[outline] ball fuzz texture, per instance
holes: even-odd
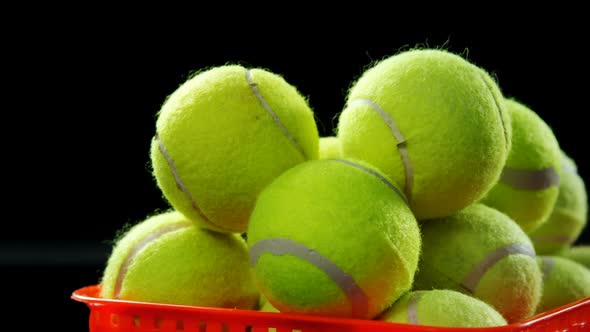
[[[403,196],[389,180],[368,165],[349,160],[332,159],[306,162],[287,171],[270,184],[260,195],[253,213],[248,230],[248,242],[251,260],[258,288],[272,305],[281,312],[300,313],[362,318],[372,318],[392,304],[397,298],[410,289],[419,258],[420,238],[417,222],[405,202]]]
[[[458,56],[444,51],[434,50],[415,50],[396,55],[378,63],[372,68],[365,72],[350,90],[346,106],[339,119],[338,136],[341,142],[343,157],[360,159],[374,165],[400,186],[408,198],[411,208],[418,220],[447,216],[479,200],[497,181],[510,149],[511,133],[510,119],[500,90],[487,73]]]
[[[579,246],[575,246],[562,252],[561,256],[576,262],[584,266],[590,270],[590,245],[581,245]]]
[[[199,228],[181,214],[176,212],[169,212],[148,219],[130,229],[116,244],[103,274],[101,296],[105,298],[162,303],[216,307],[256,309],[259,293],[255,287],[250,271],[246,244],[239,235],[217,233]]]
[[[414,289],[420,290],[441,289],[451,289],[471,295],[491,305],[509,322],[518,322],[533,315],[541,295],[541,273],[535,259],[535,251],[530,240],[517,224],[504,214],[481,204],[475,204],[449,217],[436,220],[429,220],[422,223],[423,248],[418,272],[415,280]]]
[[[163,105],[156,123],[157,133],[152,142],[151,157],[155,178],[164,195],[174,208],[203,227],[226,232],[244,232],[257,196],[264,187],[285,170],[306,160],[318,158],[318,134],[312,112],[304,98],[280,76],[261,69],[248,69],[238,66],[225,66],[211,69],[195,76],[178,88]]]
[[[577,168],[573,160],[571,159],[562,152],[562,172],[560,178],[559,191],[557,200],[549,217],[542,225],[530,234],[531,239],[538,254],[547,255],[556,254],[570,247],[578,238],[587,222],[588,207],[586,190],[584,182],[577,172]]]
[[[470,296],[451,290],[433,290],[431,291],[421,291],[409,292],[401,298],[390,308],[380,315],[379,319],[383,321],[421,325],[449,327],[488,327],[506,325],[506,320],[494,309],[484,302]]]
[[[271,312],[278,313],[279,311],[274,307],[263,297],[265,296],[261,296],[260,299],[259,303],[258,310],[264,312]]]
[[[540,313],[565,305],[590,296],[590,270],[575,262],[562,257],[550,256],[539,256],[538,261],[543,274],[543,294],[536,312]]]
[[[513,100],[507,99],[506,104],[512,119],[512,147],[498,183],[488,194],[483,203],[499,210],[509,216],[520,225],[523,230],[528,233],[539,227],[550,215],[558,195],[562,160],[559,145],[551,129],[540,117],[527,107]]]
[[[341,158],[341,153],[340,142],[338,138],[333,136],[323,137],[319,139],[319,159],[324,159]]]

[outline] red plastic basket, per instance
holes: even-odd
[[[508,332],[526,332],[566,331],[571,332],[590,331],[590,297],[542,314],[521,323],[491,328],[446,328],[381,322],[377,321],[314,316],[310,315],[282,314],[244,310],[198,307],[105,299],[99,298],[100,286],[96,285],[77,289],[72,295],[72,299],[86,303],[90,310],[89,326],[91,332],[130,331],[139,332],[170,332],[174,331],[209,332],[263,332],[271,331],[282,332],[331,332],[335,331],[344,332],[362,331],[383,332],[444,332],[457,331]]]

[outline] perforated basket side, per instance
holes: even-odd
[[[244,310],[197,307],[103,299],[98,297],[100,286],[89,286],[75,291],[71,297],[75,300],[86,303],[90,310],[89,327],[91,332],[131,331],[136,332],[177,332],[181,331],[202,332],[333,332],[358,332],[362,331],[383,332],[527,332],[563,331],[574,332],[590,331],[590,298],[547,312],[521,323],[492,328],[467,329],[463,328],[445,328],[380,322],[376,321],[313,316],[309,315],[279,314]]]

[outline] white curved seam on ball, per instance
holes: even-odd
[[[422,291],[416,291],[411,297],[408,302],[407,317],[408,323],[413,324],[419,325],[420,323],[418,317],[418,305],[419,301],[424,294],[426,292]]]
[[[258,84],[253,81],[252,75],[250,70],[246,70],[246,79],[253,93],[266,111],[272,118],[275,123],[280,129],[282,132],[296,149],[303,157],[305,161],[307,158],[303,149],[298,143],[281,121],[277,114],[273,111],[269,104],[266,101],[258,88]]]
[[[559,174],[551,167],[539,170],[515,169],[516,168],[505,167],[502,171],[499,182],[510,186],[517,189],[526,190],[541,190],[549,188],[553,186],[559,186],[560,181]]]
[[[210,224],[212,227],[216,227],[222,230],[227,231],[235,231],[235,230],[224,227],[217,224],[211,221],[204,213],[194,199],[192,195],[181,179],[179,175],[174,161],[169,154],[158,134],[154,135],[158,143],[159,150],[168,164],[178,189],[182,192],[189,201],[192,207],[206,223]]]
[[[535,259],[535,252],[533,248],[528,245],[520,243],[514,243],[499,248],[490,253],[481,261],[472,268],[461,284],[461,286],[469,291],[473,294],[478,284],[488,270],[494,266],[498,262],[504,258],[513,255],[517,255],[517,254],[529,256]]]
[[[544,284],[550,276],[555,266],[555,261],[552,257],[543,256],[542,258],[541,256],[542,264],[541,268],[542,272],[542,280]]]
[[[343,163],[356,168],[365,172],[377,178],[385,184],[391,189],[408,205],[408,202],[406,198],[402,192],[396,187],[386,178],[377,172],[373,170],[353,162],[346,160],[335,158],[331,159],[327,159],[329,160]]]
[[[297,257],[315,266],[323,272],[343,291],[350,303],[353,316],[358,317],[367,317],[369,301],[368,297],[360,286],[356,282],[352,276],[348,274],[333,262],[316,251],[292,240],[283,238],[274,238],[272,239],[266,239],[256,242],[250,249],[250,258],[252,266],[256,266],[260,256],[266,253],[277,256],[290,255]]]
[[[397,142],[396,146],[401,157],[405,172],[405,186],[404,191],[408,201],[412,201],[412,195],[414,179],[414,170],[407,149],[407,142],[391,116],[381,108],[378,104],[371,100],[367,99],[357,99],[349,103],[349,107],[356,104],[360,104],[368,106],[374,111],[375,111],[388,127],[392,135]]]
[[[164,235],[177,230],[193,226],[192,222],[182,222],[165,226],[159,229],[154,232],[150,233],[134,245],[125,258],[125,259],[119,270],[116,280],[114,291],[114,298],[117,299],[119,298],[123,282],[126,275],[128,271],[128,269],[136,255],[142,250],[149,244]]]
[[[491,95],[497,110],[500,119],[500,123],[502,127],[505,140],[505,148],[508,149],[508,135],[504,120],[502,116],[502,112],[497,100],[493,92],[493,88],[487,81],[482,73],[481,72],[479,73],[480,77],[488,89]],[[508,155],[508,150],[507,153]]]

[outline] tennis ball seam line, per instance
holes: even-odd
[[[479,75],[482,80],[488,89],[491,95],[497,110],[498,116],[499,114],[500,123],[502,127],[504,136],[506,150],[508,150],[508,135],[506,127],[504,120],[502,116],[502,112],[498,101],[492,90],[493,89],[487,81],[481,72],[479,72]]]
[[[389,114],[375,102],[369,99],[357,99],[348,104],[352,106],[356,104],[362,104],[366,105],[378,114],[378,115],[387,126],[389,128],[392,135],[397,142],[396,146],[401,157],[405,173],[405,183],[404,192],[409,201],[411,200],[413,188],[414,176],[414,171],[407,148],[407,141],[394,121],[390,114]]]
[[[504,167],[499,182],[510,186],[516,189],[527,190],[541,190],[549,188],[552,186],[559,186],[560,179],[558,173],[551,167],[540,170],[535,170],[517,169],[508,167]]]
[[[494,266],[498,262],[507,256],[519,254],[526,255],[534,258],[536,257],[534,249],[527,244],[517,243],[512,243],[497,249],[490,253],[474,266],[464,279],[461,285],[473,294],[478,284],[488,270]]]
[[[397,188],[386,178],[377,172],[356,163],[346,160],[334,158],[335,159],[327,159],[333,161],[340,162],[348,165],[363,171],[377,178],[391,189],[408,205],[408,201],[402,192]]]
[[[555,261],[553,258],[545,256],[541,256],[541,264],[542,280],[544,284],[550,276],[555,266]]]
[[[352,315],[356,317],[365,317],[368,312],[368,297],[360,286],[356,282],[353,277],[344,271],[336,264],[316,251],[292,240],[283,238],[272,238],[262,240],[255,243],[250,249],[250,256],[251,264],[254,268],[262,254],[266,253],[277,256],[291,255],[301,259],[316,267],[329,277],[343,292],[346,296],[351,306]]]
[[[425,293],[425,291],[416,291],[409,300],[408,302],[407,313],[407,317],[408,323],[413,324],[419,325],[420,323],[418,317],[418,304],[421,298]]]
[[[167,225],[158,229],[154,232],[148,234],[134,245],[127,254],[121,266],[117,275],[114,290],[114,298],[117,299],[119,298],[123,282],[129,268],[132,263],[134,258],[149,244],[164,235],[172,232],[178,230],[193,226],[191,222],[181,222],[176,224]]]
[[[217,224],[211,221],[204,213],[199,206],[186,186],[181,179],[177,169],[174,161],[168,152],[158,134],[157,132],[154,138],[158,143],[158,147],[160,152],[166,161],[169,167],[175,181],[178,190],[180,190],[190,202],[191,206],[199,215],[203,220],[205,222],[212,226],[222,230],[227,231],[233,232],[235,230]]]
[[[303,149],[298,143],[293,136],[284,125],[276,113],[272,109],[262,95],[258,87],[257,83],[253,81],[251,70],[247,69],[246,70],[245,74],[247,82],[251,89],[253,93],[267,113],[270,115],[275,123],[290,142],[303,157],[305,161],[307,158]]]

